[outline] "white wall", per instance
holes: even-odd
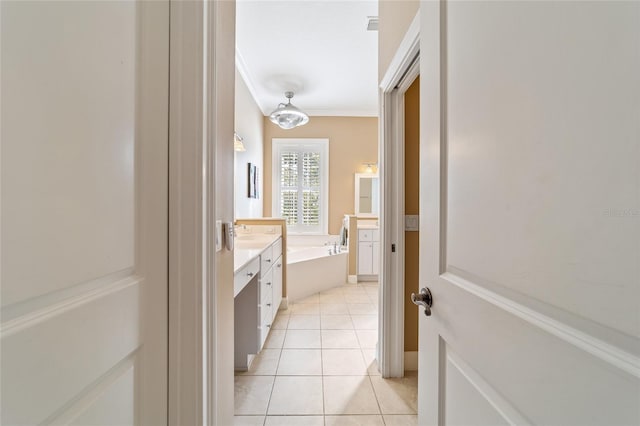
[[[236,69],[235,87],[236,91],[235,100],[235,130],[244,140],[245,152],[235,152],[235,218],[255,218],[263,216],[264,178],[263,155],[264,125],[264,118],[262,113],[241,76]],[[258,166],[260,180],[259,199],[247,198],[247,186],[248,182],[247,167],[248,162]]]

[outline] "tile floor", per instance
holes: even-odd
[[[378,284],[347,284],[314,295],[291,305],[289,309],[279,312],[264,348],[254,361],[249,372],[235,374],[235,425],[295,426],[390,425],[417,425],[416,407],[417,389],[417,376],[413,373],[402,379],[382,379],[377,369],[375,358],[378,320]]]

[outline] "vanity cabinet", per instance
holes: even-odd
[[[240,260],[234,276],[235,320],[234,324],[235,334],[235,369],[240,370],[247,370],[249,366],[250,356],[260,352],[268,336],[282,300],[283,288],[283,245],[281,236],[267,244],[265,248],[252,247],[243,251],[236,247],[236,257]]]
[[[357,260],[357,274],[367,276],[377,276],[379,272],[379,229],[358,229]]]
[[[260,301],[259,308],[261,321],[259,327],[260,342],[259,343],[259,350],[262,348],[270,330],[280,305],[282,297],[282,240],[278,239],[270,246],[264,250],[260,257]]]

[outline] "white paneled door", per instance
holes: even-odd
[[[433,294],[432,316],[420,315],[420,424],[459,425],[539,424],[544,425],[640,425],[640,2],[612,2],[433,1],[421,3],[421,218],[421,287],[428,286]]]
[[[99,425],[167,424],[167,195],[169,2],[165,1],[90,1],[62,2],[2,1],[1,6],[1,137],[2,141],[1,334],[1,424],[86,424]]]

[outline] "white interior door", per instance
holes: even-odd
[[[589,425],[640,424],[640,2],[593,2],[447,1],[421,3],[421,189],[421,286],[430,286],[434,299],[432,317],[420,316],[420,424],[461,425],[534,424]]]
[[[167,227],[168,67],[169,22],[168,1],[1,2],[2,231],[1,424],[102,424],[106,425],[167,424]]]

